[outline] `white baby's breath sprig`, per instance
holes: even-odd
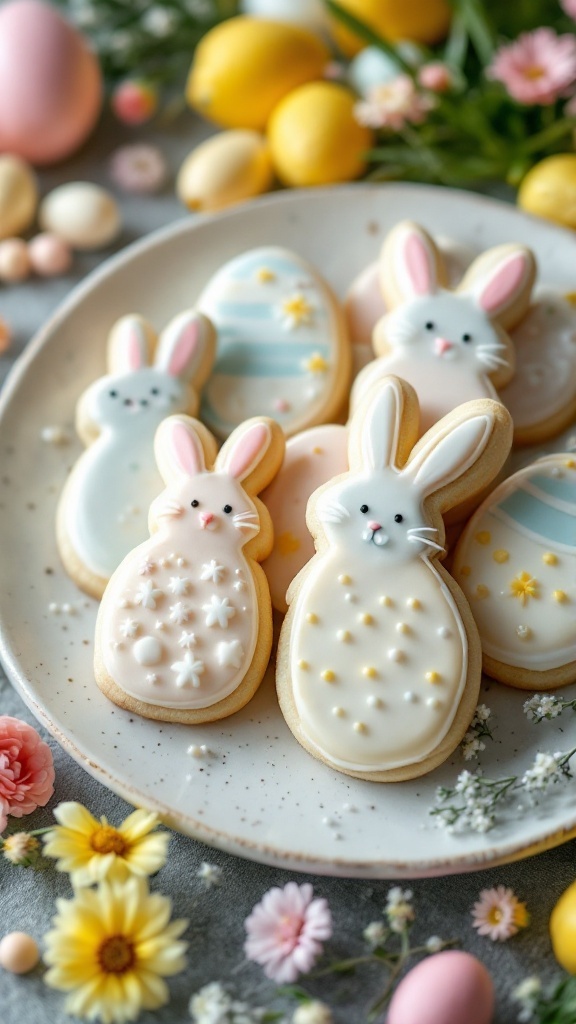
[[[533,976],[525,979],[512,991],[511,995],[512,1001],[518,1004],[520,1009],[518,1016],[518,1020],[519,1024],[528,1024],[533,1018],[538,1001],[542,991],[542,985],[538,977]]]
[[[437,788],[434,806],[429,811],[437,826],[452,834],[470,831],[481,833],[489,832],[497,822],[497,811],[517,794],[527,794],[533,803],[553,785],[573,777],[569,762],[576,752],[574,748],[566,752],[547,753],[539,752],[533,763],[522,776],[514,775],[498,779],[489,779],[479,773],[460,772],[454,787],[441,787]]]
[[[538,724],[544,720],[552,720],[562,715],[564,711],[569,710],[576,711],[576,699],[571,701],[564,701],[551,694],[540,695],[536,694],[524,703],[524,712],[531,722]]]
[[[384,912],[387,918],[391,931],[400,934],[406,932],[415,919],[415,914],[412,902],[413,894],[411,890],[402,890],[401,887],[397,886],[389,890],[385,907]]]
[[[484,738],[493,739],[493,735],[489,724],[488,723],[492,716],[492,711],[484,704],[479,704],[476,709],[475,713],[469,728],[461,744],[461,748],[464,759],[468,761],[478,757],[479,753],[485,750]]]

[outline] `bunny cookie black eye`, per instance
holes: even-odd
[[[462,341],[466,343],[470,342],[473,340],[471,335],[468,333],[464,333],[462,336]]]
[[[434,322],[429,321],[425,323],[425,327],[427,330],[432,331],[436,328]]]
[[[369,511],[369,507],[365,504],[363,504],[360,508],[361,513],[365,514]]]
[[[199,506],[199,501],[196,499],[195,499],[191,501],[191,507],[195,508]]]
[[[396,514],[394,517],[394,521],[397,523],[402,523],[404,518],[402,514]]]
[[[115,390],[110,390],[109,392],[109,396],[113,398],[119,397],[118,396],[118,392]]]
[[[229,514],[231,511],[232,513],[232,506],[228,504],[224,506],[222,511],[227,514]]]
[[[154,387],[150,389],[150,393],[155,396],[159,394],[160,394],[160,392],[159,388],[155,387]]]

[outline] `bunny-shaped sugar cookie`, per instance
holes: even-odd
[[[125,555],[147,536],[147,509],[162,485],[154,459],[154,435],[161,421],[172,413],[183,412],[196,413],[199,403],[199,392],[209,373],[214,359],[215,339],[213,327],[207,318],[192,309],[175,316],[157,340],[151,325],[137,315],[125,316],[114,325],[108,343],[108,374],[93,383],[80,398],[77,409],[77,430],[87,448],[74,466],[63,491],[57,516],[57,537],[60,554],[67,572],[83,590],[97,598],[101,597],[108,580]]]
[[[278,656],[277,685],[281,709],[294,735],[309,752],[340,772],[375,781],[397,781],[425,774],[446,759],[461,740],[474,713],[480,684],[481,654],[478,636],[469,608],[458,586],[438,561],[445,540],[441,513],[460,500],[467,489],[480,487],[499,470],[510,448],[512,429],[510,416],[501,404],[485,398],[464,404],[430,430],[409,455],[418,433],[418,403],[412,387],[392,376],[377,384],[355,415],[350,428],[349,470],[317,490],[310,499],[307,518],[317,551],[288,590],[289,611],[282,628]]]
[[[509,382],[514,373],[514,350],[506,331],[518,323],[528,308],[536,267],[532,251],[520,245],[502,245],[487,251],[473,262],[456,291],[445,289],[446,271],[441,255],[432,238],[419,225],[406,221],[397,225],[385,240],[381,258],[381,285],[388,312],[374,328],[373,345],[377,359],[366,367],[356,379],[351,396],[351,409],[355,409],[368,390],[383,376],[394,374],[408,381],[416,390],[420,404],[421,434],[462,402],[482,397],[498,398],[496,390]]]
[[[129,554],[112,576],[101,603],[96,630],[95,674],[100,688],[116,703],[151,719],[192,724],[216,720],[236,712],[251,699],[262,679],[270,654],[272,638],[271,604],[266,577],[258,563],[270,553],[273,529],[267,511],[255,495],[271,481],[284,457],[284,435],[277,423],[264,417],[248,420],[234,431],[219,453],[212,470],[215,442],[204,426],[186,416],[171,416],[159,426],[155,443],[156,457],[166,488],[150,506],[150,539]]]

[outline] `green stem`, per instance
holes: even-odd
[[[415,70],[403,57],[396,48],[381,37],[371,28],[344,8],[335,0],[324,0],[326,7],[344,26],[361,38],[364,42],[381,50],[401,67],[405,73],[414,78]]]
[[[561,138],[572,133],[576,130],[576,118],[564,118],[550,125],[528,139],[525,146],[525,152],[532,153],[544,149],[552,143],[558,142]]]
[[[492,27],[486,16],[482,0],[452,0],[453,7],[465,26],[473,46],[482,64],[486,66],[491,63],[495,48],[495,35]]]

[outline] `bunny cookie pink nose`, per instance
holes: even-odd
[[[212,524],[215,518],[214,514],[210,512],[202,512],[199,516],[200,522],[203,529],[208,527],[211,523]]]
[[[381,524],[378,523],[374,521],[370,521],[368,524],[369,529],[373,531],[374,532],[376,532],[381,529]]]
[[[436,355],[443,355],[447,351],[453,348],[453,343],[447,339],[442,337],[436,337],[434,342],[435,350]]]

